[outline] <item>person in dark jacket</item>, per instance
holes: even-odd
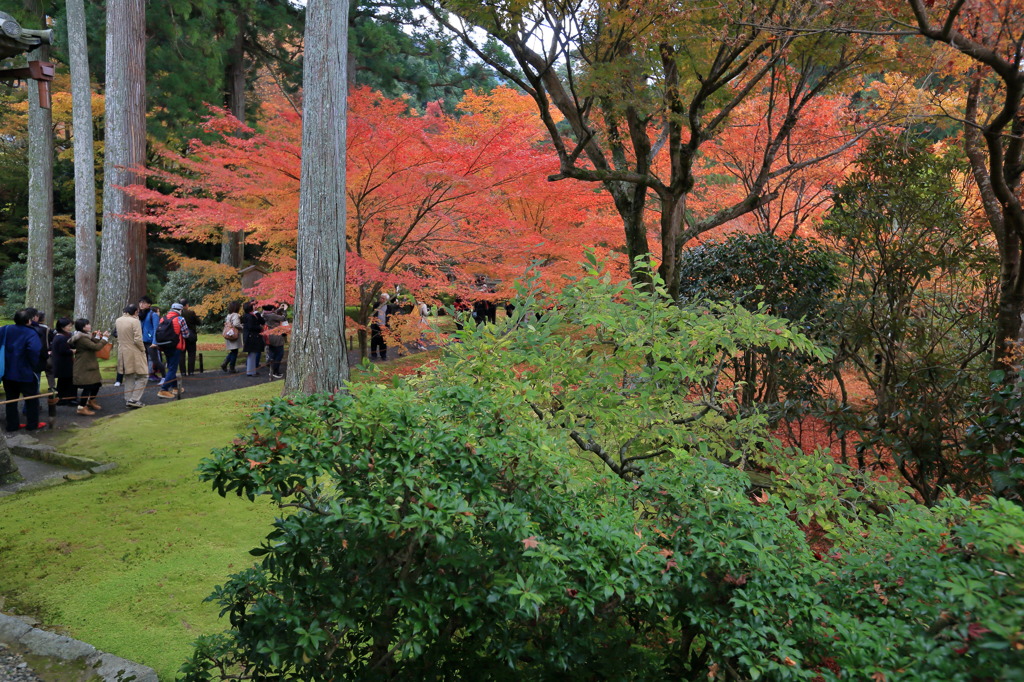
[[[49,362],[50,346],[51,340],[48,327],[44,323],[45,313],[30,307],[26,309],[31,317],[29,325],[39,336],[41,345],[40,357],[37,373],[41,375],[45,372],[47,376],[50,389],[53,390],[53,376]]]
[[[56,332],[51,345],[51,358],[54,376],[56,380],[57,400],[57,405],[71,405],[77,402],[77,392],[73,379],[73,370],[74,352],[69,343],[73,330],[73,322],[68,318],[59,318],[56,324]]]
[[[372,360],[375,356],[381,360],[386,360],[388,348],[384,332],[389,326],[393,308],[390,304],[390,296],[386,293],[380,293],[378,307],[374,310],[370,328],[371,333],[370,356]]]
[[[151,306],[146,309],[146,317],[140,306],[140,319],[143,329],[143,337],[150,369],[149,382],[161,381],[166,377],[167,369],[162,356],[160,346],[155,343],[155,331],[161,317],[159,306]]]
[[[241,319],[243,327],[243,351],[247,353],[246,366],[246,376],[258,376],[258,365],[265,348],[265,344],[262,335],[264,324],[262,316],[254,311],[254,306],[252,302],[246,302],[243,307],[244,314]]]
[[[281,366],[283,358],[285,345],[285,333],[290,330],[287,326],[281,327],[287,322],[283,311],[272,305],[264,305],[263,310],[263,319],[269,333],[267,340],[267,360],[270,367],[271,377],[275,379],[283,378],[283,371]]]
[[[23,309],[14,314],[14,324],[5,326],[0,331],[3,335],[5,350],[5,369],[3,379],[3,384],[7,400],[12,400],[6,404],[6,428],[9,433],[15,431],[22,426],[19,421],[17,398],[21,396],[34,396],[38,395],[41,348],[40,336],[30,325],[33,315],[29,315],[29,310]],[[44,422],[39,422],[39,406],[38,397],[25,398],[26,429],[31,431],[46,426]]]
[[[198,316],[189,306],[187,300],[182,299],[178,301],[182,306],[182,316],[190,332],[185,339],[185,374],[190,376],[195,373],[195,369],[197,350],[197,340],[199,324]]]

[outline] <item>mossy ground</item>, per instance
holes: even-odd
[[[197,635],[224,630],[216,605],[202,603],[217,583],[253,561],[248,553],[268,531],[276,509],[266,502],[220,497],[197,479],[196,465],[214,449],[228,444],[243,428],[248,416],[282,390],[278,382],[148,407],[97,421],[89,429],[69,430],[59,448],[65,452],[118,463],[118,469],[91,479],[0,499],[0,597],[6,597],[6,609],[37,616],[48,627],[56,627],[101,649],[155,668],[163,681],[173,679]],[[410,372],[436,353],[425,353],[386,364],[376,380],[386,380],[390,374]],[[353,380],[366,380],[366,370],[354,369]]]

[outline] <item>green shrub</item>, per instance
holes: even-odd
[[[55,237],[54,242],[54,297],[55,315],[71,315],[74,305],[75,277],[76,268],[75,261],[75,237]],[[27,284],[27,266],[22,253],[21,261],[8,266],[0,277],[0,295],[3,299],[3,303],[0,307],[0,315],[11,318],[16,311],[25,307],[25,299]]]
[[[270,496],[283,510],[264,542],[252,552],[259,563],[232,576],[211,598],[221,605],[231,629],[202,639],[182,669],[184,679],[378,680],[665,679],[754,680],[868,679],[908,672],[914,680],[964,680],[1013,676],[1024,644],[1024,510],[994,500],[981,507],[953,499],[931,509],[912,503],[893,485],[870,480],[819,456],[783,451],[766,433],[763,419],[734,412],[714,380],[716,366],[749,343],[814,348],[773,318],[726,306],[681,309],[602,277],[595,263],[585,278],[568,284],[558,307],[529,323],[530,295],[519,299],[515,317],[465,332],[434,371],[391,386],[352,386],[349,393],[277,400],[255,418],[250,432],[202,463],[200,476],[222,495]],[[775,474],[773,491],[754,494],[745,467],[758,463]],[[811,522],[824,533],[808,537]]]
[[[831,253],[816,244],[800,238],[783,239],[771,234],[736,234],[719,243],[699,245],[684,252],[680,264],[681,294],[684,301],[705,300],[737,302],[751,312],[763,312],[789,320],[792,326],[820,343],[828,344],[832,327],[823,319],[839,280],[836,259]],[[788,416],[806,401],[819,394],[829,367],[812,356],[776,348],[753,347],[746,350],[724,366],[729,379],[740,388],[741,403],[746,409],[756,403],[761,409],[770,404],[772,419]]]

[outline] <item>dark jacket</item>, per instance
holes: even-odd
[[[265,312],[263,318],[268,330],[275,330],[285,321],[285,317],[274,312]],[[268,345],[272,347],[283,347],[285,344],[285,338],[283,335],[270,333],[268,340]]]
[[[39,364],[42,346],[39,334],[31,327],[27,325],[12,325],[2,327],[6,336],[4,341],[5,349],[5,368],[4,379],[12,381],[25,382],[34,382],[38,380],[37,372],[41,369]]]
[[[51,352],[54,375],[57,378],[70,379],[73,375],[73,367],[74,353],[69,344],[70,336],[58,333],[55,336],[51,345]]]
[[[38,334],[40,341],[40,358],[37,367],[41,373],[47,366],[47,362],[49,357],[50,345],[48,335],[49,331],[48,327],[37,322],[32,322],[29,326]]]
[[[191,345],[193,346],[197,344],[197,337],[199,326],[199,320],[195,312],[191,308],[187,308],[182,312],[182,316],[190,332],[189,336],[186,340],[186,345]]]
[[[258,314],[251,313],[247,313],[242,316],[243,332],[243,351],[248,353],[253,352],[259,353],[263,352],[265,348],[265,344],[261,334],[264,324],[262,317]]]

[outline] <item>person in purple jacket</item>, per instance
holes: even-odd
[[[38,333],[30,325],[32,317],[27,310],[22,309],[14,314],[14,324],[0,328],[4,345],[5,361],[3,384],[7,400],[12,400],[6,404],[6,430],[11,433],[20,427],[18,411],[18,398],[22,396],[36,396],[39,391],[39,366],[42,349],[42,344]],[[26,429],[30,431],[47,426],[39,420],[39,406],[38,397],[25,398]]]

